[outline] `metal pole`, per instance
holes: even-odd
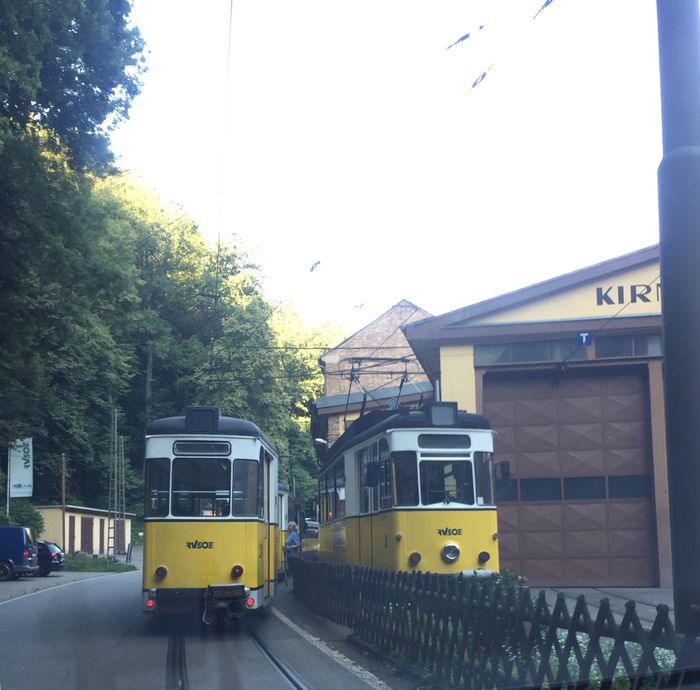
[[[11,445],[8,445],[8,462],[7,466],[6,487],[6,514],[9,518],[10,494],[10,477],[11,455]]]
[[[61,481],[62,487],[61,487],[62,521],[62,549],[67,553],[65,535],[65,524],[66,502],[66,462],[65,453],[62,453],[61,457],[62,465]]]
[[[663,132],[663,159],[658,170],[661,272],[664,340],[664,373],[674,600],[676,629],[682,632],[688,631],[691,618],[691,606],[700,603],[700,521],[696,513],[700,491],[700,319],[700,302],[695,295],[700,257],[700,14],[697,0],[657,0],[657,11]]]

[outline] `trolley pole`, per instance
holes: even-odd
[[[663,142],[663,158],[658,171],[665,396],[674,600],[676,628],[681,632],[688,631],[692,617],[691,606],[700,604],[700,521],[697,510],[700,493],[700,301],[696,295],[700,263],[700,12],[697,0],[657,0]]]

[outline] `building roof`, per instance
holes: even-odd
[[[104,515],[109,515],[110,511],[104,509],[100,509],[83,506],[70,505],[66,505],[65,509],[69,512]],[[48,509],[54,509],[62,510],[62,505],[38,505],[40,506],[35,506],[37,510]],[[123,514],[127,517],[132,518],[136,517],[135,513],[127,512]],[[113,510],[111,514],[114,514]]]
[[[620,273],[659,261],[659,245],[657,244],[547,280],[437,316],[424,319],[406,325],[402,329],[425,371],[433,378],[439,370],[439,347],[447,343],[469,342],[481,338],[493,340],[513,330],[512,326],[501,324],[484,324],[481,320],[496,313],[526,305]],[[541,323],[519,324],[520,334],[533,336],[544,331]],[[634,320],[643,326],[657,324],[659,317],[628,317],[627,322]],[[581,323],[581,330],[595,326],[595,319]],[[577,328],[578,322],[574,320],[569,323],[571,328]]]

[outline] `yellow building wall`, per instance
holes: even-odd
[[[659,261],[603,279],[596,280],[570,290],[524,304],[515,308],[504,310],[479,319],[469,320],[468,325],[475,325],[552,321],[593,318],[606,318],[614,316],[624,306],[624,316],[657,315],[661,313],[661,293]]]
[[[440,396],[442,401],[457,402],[459,410],[476,412],[476,378],[474,366],[474,347],[470,345],[462,345],[458,346],[443,346],[440,350]]]
[[[44,531],[40,536],[41,538],[58,544],[62,546],[61,513],[61,508],[40,508],[38,509],[44,520]]]

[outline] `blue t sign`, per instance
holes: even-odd
[[[589,346],[592,342],[592,332],[579,332],[577,335],[577,344],[580,346]]]

